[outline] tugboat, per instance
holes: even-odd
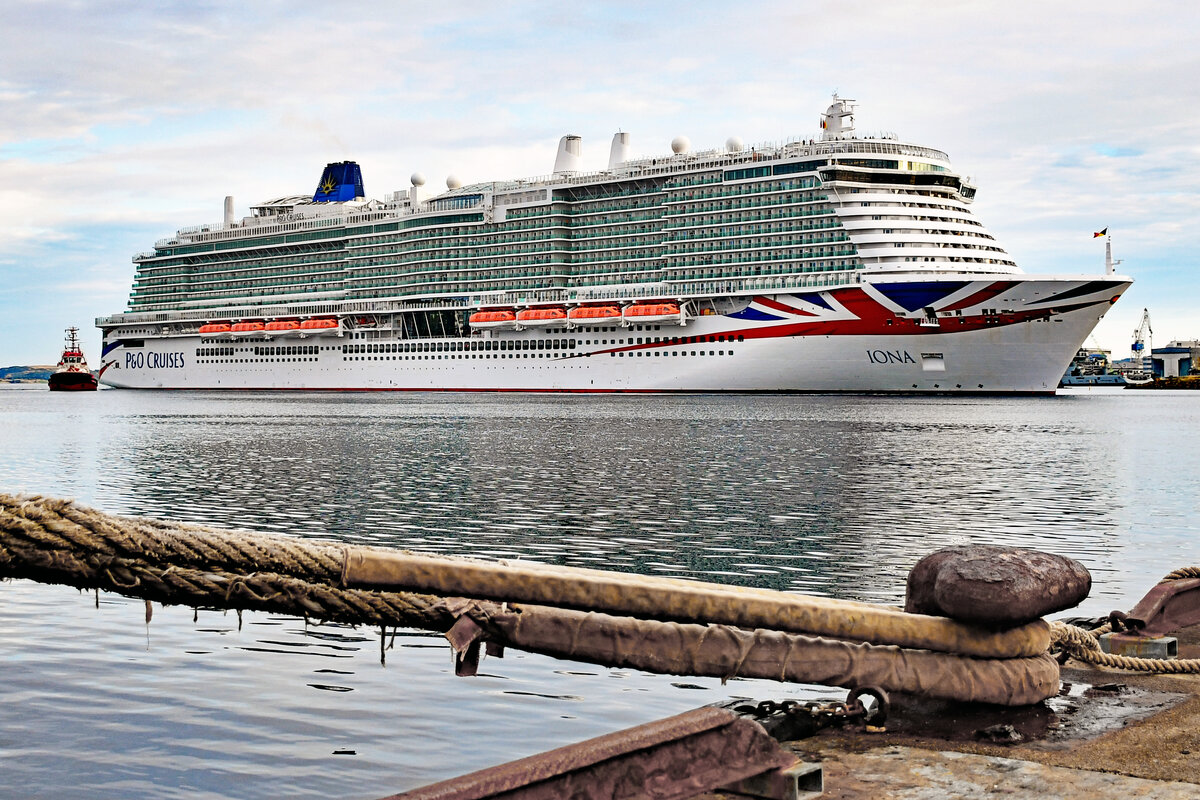
[[[91,372],[82,353],[78,340],[78,328],[69,326],[66,330],[66,344],[55,372],[50,377],[48,381],[50,391],[96,391],[98,386],[97,379]]]

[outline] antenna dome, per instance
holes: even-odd
[[[423,186],[426,181],[425,176],[419,172],[415,172],[411,175],[410,180],[413,186]]]
[[[448,189],[456,189],[462,187],[462,182],[458,177],[454,175],[449,175],[446,180],[446,184]]]
[[[736,136],[732,136],[727,139],[726,146],[728,152],[740,152],[744,146],[742,139]]]
[[[688,152],[690,145],[690,140],[685,136],[681,135],[674,138],[671,143],[671,147],[674,154],[680,154]]]

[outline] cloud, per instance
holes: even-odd
[[[613,4],[548,2],[338,5],[312,1],[159,5],[100,2],[9,2],[0,36],[6,64],[0,83],[0,277],[14,285],[3,297],[26,297],[50,287],[107,315],[122,306],[132,274],[130,256],[180,227],[220,220],[223,196],[234,194],[241,214],[255,200],[310,189],[327,160],[358,159],[373,197],[407,186],[410,173],[422,170],[435,188],[452,172],[468,182],[547,174],[560,134],[583,135],[585,166],[601,168],[616,129],[632,131],[635,155],[666,154],[671,137],[686,133],[696,149],[719,147],[733,134],[750,144],[816,134],[816,119],[835,89],[860,101],[859,126],[945,150],[980,185],[977,214],[1030,272],[1095,267],[1090,231],[1109,224],[1127,262],[1150,275],[1135,288],[1163,307],[1190,278],[1200,194],[1200,55],[1193,46],[1200,5],[1141,7],[1107,1],[1079,7],[1046,3],[790,2]],[[31,358],[58,338],[52,329],[41,343],[0,332],[0,361]],[[1178,336],[1197,336],[1180,318]]]

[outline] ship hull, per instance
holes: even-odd
[[[94,391],[98,389],[97,379],[91,373],[71,372],[53,373],[48,380],[49,391]]]
[[[1008,275],[991,278],[889,279],[822,291],[742,297],[736,312],[691,317],[684,325],[581,326],[565,330],[478,331],[461,337],[409,339],[395,320],[381,320],[380,329],[287,344],[181,336],[128,340],[117,327],[106,331],[104,383],[118,388],[232,390],[478,391],[581,392],[790,392],[1053,394],[1068,364],[1108,307],[1129,286],[1128,280],[1056,279]]]

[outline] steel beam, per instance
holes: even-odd
[[[631,800],[642,797],[657,800],[681,800],[721,788],[744,793],[754,790],[770,800],[799,800],[820,795],[821,766],[803,764],[771,738],[759,724],[723,708],[703,708],[391,796],[385,800],[546,800],[569,797],[573,800]]]
[[[1128,614],[1125,621],[1131,630],[1148,637],[1160,637],[1189,626],[1200,624],[1200,579],[1182,579],[1161,582],[1152,588],[1146,595]]]

